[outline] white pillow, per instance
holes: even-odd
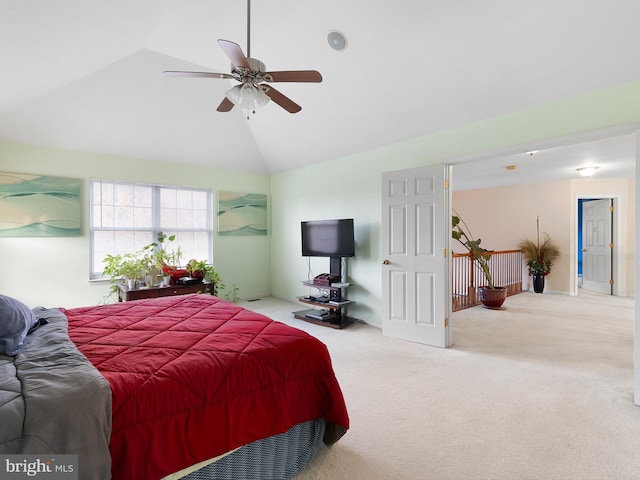
[[[11,297],[0,295],[0,354],[14,356],[24,348],[26,337],[30,329],[37,321],[32,311],[23,303]]]

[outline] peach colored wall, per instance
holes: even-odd
[[[619,294],[633,296],[633,287],[634,232],[632,227],[635,214],[635,181],[631,179],[607,180],[582,179],[549,182],[485,189],[453,192],[452,208],[465,220],[474,236],[482,239],[482,246],[489,249],[499,250],[516,248],[519,241],[524,237],[534,240],[536,235],[536,217],[540,218],[540,230],[550,235],[560,248],[562,254],[554,266],[551,274],[547,277],[545,290],[570,294],[576,294],[576,213],[578,196],[613,196],[619,198],[622,230],[620,234],[621,251],[620,274],[621,283]],[[452,241],[452,249],[457,252],[465,251],[460,245]],[[527,278],[525,289],[530,284]]]

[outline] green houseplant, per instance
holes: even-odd
[[[168,262],[179,261],[181,253],[179,247],[176,251],[168,252],[164,247],[163,242],[166,240],[173,241],[176,235],[168,236],[162,233],[158,233],[157,242],[150,243],[138,251],[115,255],[109,254],[103,259],[104,267],[102,274],[109,277],[111,288],[104,300],[105,301],[113,294],[118,292],[119,285],[125,281],[127,282],[129,288],[134,288],[136,284],[145,280],[146,275],[151,276],[149,285],[154,285],[158,283],[156,278],[159,274],[166,266]]]
[[[207,263],[207,261],[192,259],[187,262],[186,269],[188,275],[194,278],[202,278],[204,282],[214,286],[211,293],[216,296],[220,296],[221,292],[227,288],[222,281],[220,276],[213,265]],[[225,292],[224,297],[227,300],[233,303],[237,303],[240,299],[238,296],[238,287],[234,284],[232,288]]]
[[[478,287],[480,294],[480,299],[485,306],[491,308],[501,308],[506,297],[507,291],[505,287],[499,287],[494,285],[493,277],[490,268],[490,263],[491,255],[490,251],[481,246],[481,239],[475,239],[472,235],[468,226],[455,211],[452,217],[452,238],[456,240],[468,251],[472,261],[478,265],[484,277],[486,284]]]
[[[148,261],[151,267],[150,272],[154,278],[153,284],[159,284],[158,278],[162,277],[165,284],[169,285],[172,275],[179,269],[180,261],[182,254],[180,247],[171,251],[165,248],[164,242],[167,240],[170,242],[175,241],[176,235],[168,236],[161,231],[157,236],[157,240],[147,245],[143,248],[144,254]]]
[[[220,276],[213,265],[207,263],[206,261],[202,260],[191,259],[187,263],[185,268],[187,273],[190,277],[197,278],[213,285],[213,295],[218,296],[219,292],[225,289],[225,285],[223,284]]]
[[[206,261],[202,260],[191,259],[187,263],[185,268],[188,276],[202,280],[204,280],[207,272],[212,266],[208,265]]]
[[[201,280],[208,284],[207,289],[212,289],[211,293],[217,296],[225,287],[220,276],[213,265],[209,264],[204,260],[190,259],[183,270],[179,267],[182,254],[180,247],[170,251],[166,247],[165,241],[171,242],[176,239],[175,235],[167,236],[162,232],[158,234],[157,241],[149,244],[138,251],[125,254],[108,255],[103,259],[104,265],[103,275],[108,276],[111,283],[111,290],[105,299],[117,292],[120,284],[126,280],[131,282],[131,289],[138,282],[144,280],[147,275],[153,277],[162,272],[165,283],[174,282],[187,275]],[[238,301],[236,285],[225,298],[235,303]],[[156,279],[152,278],[150,285],[156,286]]]
[[[103,261],[105,266],[102,274],[109,277],[111,286],[108,296],[118,292],[118,286],[125,281],[129,284],[129,288],[133,288],[137,282],[142,281],[149,268],[148,260],[139,252],[123,254],[107,255]]]
[[[147,253],[149,260],[153,263],[155,267],[161,270],[166,267],[175,264],[176,260],[179,262],[179,255],[177,256],[175,251],[170,252],[166,249],[164,244],[165,240],[171,241],[175,240],[175,235],[168,236],[160,231],[157,237],[157,241],[149,244],[144,247],[144,249]]]
[[[529,274],[532,278],[533,287],[536,293],[542,293],[544,289],[544,277],[551,273],[552,266],[560,255],[560,250],[556,243],[552,241],[549,235],[543,232],[544,239],[541,243],[539,221],[539,217],[536,218],[537,231],[536,243],[525,237],[518,245],[522,252],[524,260],[527,266]]]

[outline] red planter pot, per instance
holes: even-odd
[[[201,281],[204,279],[204,273],[201,271],[194,271],[191,273],[191,277],[197,279]]]
[[[497,309],[502,307],[507,295],[507,291],[506,287],[496,287],[492,289],[488,287],[484,286],[479,288],[479,295],[480,299],[484,306]]]
[[[163,275],[169,275],[171,279],[170,282],[171,285],[175,285],[178,280],[179,279],[183,277],[187,276],[186,270],[182,269],[174,269],[167,267],[163,268]]]

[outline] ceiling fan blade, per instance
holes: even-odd
[[[231,61],[233,65],[237,67],[241,67],[251,69],[249,63],[240,46],[233,42],[227,40],[221,39],[216,40],[220,46]]]
[[[174,77],[201,77],[208,78],[231,79],[235,78],[232,75],[224,73],[208,72],[179,71],[164,71],[163,74],[167,76]]]
[[[230,101],[226,96],[221,102],[218,107],[217,110],[219,112],[228,112],[235,106],[234,103]]]
[[[270,76],[272,80],[266,80],[271,82],[312,82],[317,83],[322,82],[322,75],[318,71],[312,70],[302,70],[300,71],[280,71],[266,72],[264,76]]]
[[[303,108],[297,104],[287,97],[272,87],[270,86],[264,89],[265,92],[272,100],[290,113],[297,113]]]

